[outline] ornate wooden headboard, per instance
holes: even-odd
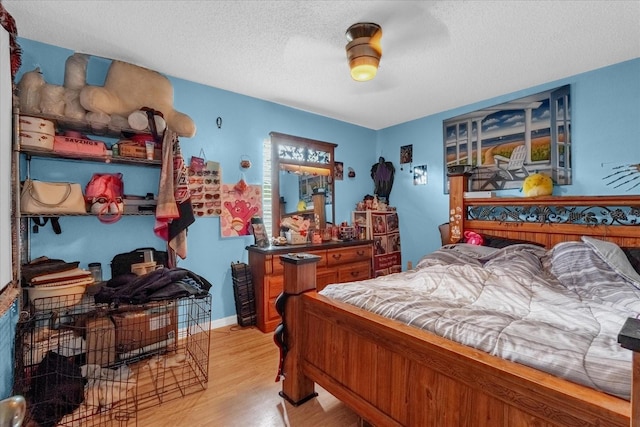
[[[542,244],[549,248],[562,241],[580,240],[581,236],[589,236],[613,242],[623,247],[640,247],[640,196],[567,196],[467,198],[463,197],[468,188],[468,175],[450,175],[450,209],[449,213],[450,231],[450,243],[456,243],[461,239],[465,230],[470,230],[483,234],[506,238],[527,240]]]

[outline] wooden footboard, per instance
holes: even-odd
[[[312,292],[301,297],[305,316],[303,320],[302,369],[305,376],[317,383],[351,407],[365,419],[375,426],[431,426],[435,427],[532,426],[629,426],[629,402],[575,384],[524,366],[493,357],[487,354],[332,300]]]
[[[283,394],[292,402],[301,402],[313,392],[313,382],[320,385],[349,406],[373,426],[483,427],[488,426],[593,426],[628,427],[630,423],[630,406],[629,402],[493,356],[319,295],[313,290],[300,293],[295,289],[290,289],[286,318],[296,320],[289,331],[289,351],[284,372]]]

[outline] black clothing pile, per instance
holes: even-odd
[[[189,270],[181,268],[161,268],[141,276],[130,274],[123,274],[115,277],[108,281],[94,296],[96,303],[133,304],[143,304],[155,301],[161,301],[187,297],[205,297],[213,285],[205,279]]]
[[[32,417],[42,427],[54,427],[66,415],[77,409],[84,400],[84,392],[85,380],[81,374],[81,368],[71,360],[52,351],[48,351],[38,367],[33,377],[31,401],[33,402],[31,413]]]

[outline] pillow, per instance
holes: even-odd
[[[640,248],[636,247],[621,247],[622,250],[626,255],[629,262],[632,266],[636,272],[640,274]]]
[[[620,275],[630,281],[640,284],[640,276],[633,268],[622,249],[617,245],[613,243],[604,241],[587,236],[582,236],[582,241],[592,248],[594,252],[614,270]]]
[[[503,248],[511,245],[520,244],[530,244],[535,245],[541,247],[545,245],[531,241],[518,239],[513,239],[509,238],[492,236],[483,234],[479,234],[483,239],[483,245],[494,248]],[[467,243],[463,238],[462,243]]]
[[[473,258],[482,258],[490,255],[496,252],[497,248],[488,247],[465,243],[455,244],[446,246],[441,249],[453,251],[464,254]]]

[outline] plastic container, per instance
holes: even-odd
[[[306,235],[302,235],[295,231],[291,230],[284,233],[288,244],[293,245],[302,244],[306,244],[308,239]]]
[[[88,263],[88,270],[90,271],[95,282],[101,282],[102,280],[102,272],[101,263],[98,262]]]
[[[86,289],[87,283],[82,283],[63,285],[26,287],[29,299],[36,311],[47,311],[58,310],[68,308],[73,306],[80,302]]]

